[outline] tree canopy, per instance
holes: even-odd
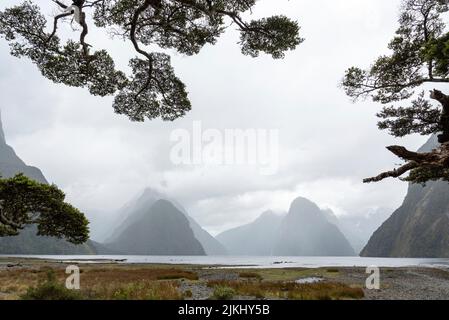
[[[56,0],[51,0],[60,11],[49,27],[45,17],[40,8],[30,0],[26,0],[21,4],[0,12],[0,35],[9,42],[12,56],[27,57],[38,67],[43,76],[55,82],[74,87],[87,88],[92,95],[99,96],[115,95],[113,106],[116,113],[127,115],[132,121],[160,118],[164,120],[174,120],[185,115],[192,108],[185,85],[175,74],[168,53],[150,51],[149,46],[171,50],[188,56],[198,54],[206,44],[215,44],[218,38],[231,26],[236,26],[240,34],[241,53],[255,58],[261,53],[266,53],[276,59],[283,58],[286,51],[295,49],[303,40],[299,35],[299,24],[282,15],[247,21],[243,18],[256,4],[257,0],[76,0],[69,4]],[[94,50],[95,39],[88,40],[89,27],[93,26],[105,29],[114,38],[128,41],[131,47],[138,55],[130,60],[131,74],[127,75],[123,72],[116,69],[114,60],[106,50]],[[58,28],[61,23],[71,23],[79,28],[79,39],[63,42],[58,35]]]
[[[64,201],[66,195],[54,185],[50,185],[39,183],[19,174],[12,178],[4,179],[0,178],[0,237],[9,236],[16,236],[28,225],[37,225],[38,231],[38,235],[63,238],[74,244],[81,244],[87,242],[89,235],[88,222],[85,216],[80,211]]]
[[[342,84],[348,96],[352,97],[355,101],[362,98],[370,98],[374,101],[386,105],[378,115],[380,119],[378,125],[381,130],[388,130],[395,138],[417,133],[424,135],[437,134],[440,147],[428,153],[419,153],[410,151],[400,146],[391,146],[386,148],[407,162],[404,165],[391,171],[385,172],[375,177],[363,180],[367,182],[376,182],[390,177],[399,178],[408,173],[404,180],[419,183],[440,179],[449,180],[449,96],[437,89],[432,90],[428,96],[424,90],[424,85],[449,83],[449,35],[444,15],[449,11],[447,0],[403,0],[399,21],[400,25],[393,39],[389,44],[390,54],[381,56],[366,70],[356,67],[348,68]]]

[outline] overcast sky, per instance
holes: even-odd
[[[399,161],[383,147],[393,144],[402,144],[412,149],[424,144],[426,137],[414,136],[403,139],[395,139],[377,129],[375,115],[381,107],[369,101],[353,104],[338,86],[346,68],[353,65],[367,66],[379,55],[387,52],[387,44],[397,27],[397,17],[400,0],[260,0],[254,12],[256,17],[277,14],[284,14],[300,22],[302,35],[307,40],[296,51],[288,53],[284,60],[274,60],[266,56],[254,59],[241,55],[236,31],[227,32],[215,46],[207,46],[199,56],[189,57],[175,54],[172,59],[177,73],[187,86],[194,109],[185,117],[172,123],[159,122],[133,123],[126,118],[113,113],[112,98],[91,97],[86,90],[56,85],[41,77],[37,68],[27,61],[10,57],[5,41],[0,41],[0,103],[7,139],[21,158],[29,164],[40,168],[49,181],[54,182],[66,192],[70,201],[92,217],[100,216],[110,220],[125,203],[148,187],[160,190],[177,199],[201,225],[214,234],[227,228],[251,221],[266,209],[287,210],[294,197],[303,196],[316,202],[319,206],[332,208],[337,214],[362,214],[375,207],[397,207],[403,200],[407,185],[399,181],[390,181],[369,185],[362,184],[362,179],[395,166]],[[204,129],[278,129],[280,136],[280,166],[276,175],[264,176],[253,166],[176,166],[170,160],[171,132],[180,127],[191,131],[193,121],[201,121]],[[92,30],[89,42],[100,48],[108,48],[123,70],[127,70],[127,61],[135,56],[129,43],[111,40],[102,33]],[[21,1],[1,0],[0,9]]]

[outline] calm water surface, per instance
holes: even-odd
[[[120,263],[137,264],[181,264],[192,265],[219,266],[230,267],[235,266],[257,268],[293,268],[302,267],[307,268],[330,267],[365,267],[369,266],[388,267],[406,267],[413,266],[442,267],[449,268],[449,259],[379,258],[343,257],[257,257],[213,256],[127,256],[116,255],[80,256],[17,255],[0,255],[0,257],[13,257],[34,258],[70,262],[97,263],[112,261]]]

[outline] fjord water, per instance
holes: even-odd
[[[236,266],[245,268],[308,268],[331,267],[366,267],[371,266],[396,268],[403,267],[438,267],[449,268],[449,259],[403,258],[376,258],[354,257],[259,257],[227,256],[144,256],[128,255],[124,256],[118,255],[94,255],[90,256],[82,255],[75,256],[45,255],[0,255],[0,257],[23,258],[27,258],[62,261],[67,263],[72,262],[93,263],[112,262],[134,264],[167,264],[217,266],[227,267]]]

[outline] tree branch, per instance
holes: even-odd
[[[401,146],[391,146],[386,148],[400,158],[407,161],[406,164],[396,169],[382,173],[375,177],[369,178],[363,180],[364,183],[378,182],[388,178],[398,178],[412,170],[422,168],[449,168],[449,143],[446,143],[431,152],[423,153],[412,152]]]
[[[382,173],[375,177],[364,179],[363,182],[366,183],[379,182],[387,178],[398,178],[400,177],[409,171],[414,169],[418,167],[419,165],[415,162],[410,162],[400,167],[400,168],[389,171]]]
[[[73,15],[73,12],[67,12],[60,14],[56,16],[55,15],[54,22],[53,30],[52,32],[46,41],[48,44],[55,35],[57,31],[58,23],[59,19]]]

